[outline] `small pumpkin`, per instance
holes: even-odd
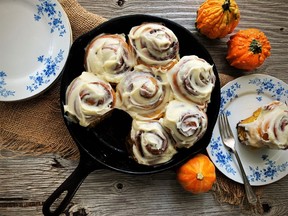
[[[177,170],[177,177],[178,181],[182,186],[184,189],[195,194],[197,194],[209,191],[212,187],[214,183],[216,180],[216,176],[215,167],[214,165],[209,158],[205,155],[200,153],[196,155],[196,156],[189,160],[184,164]]]
[[[228,50],[226,58],[231,66],[248,71],[253,70],[262,65],[266,58],[270,56],[271,52],[271,47],[270,43],[268,39],[264,33],[258,29],[254,28],[248,28],[250,29],[240,30],[235,34],[231,36],[229,41],[227,42]]]
[[[240,20],[240,12],[237,4],[235,0],[206,0],[199,8],[197,12],[197,16],[195,25],[198,31],[202,34],[206,36],[211,39],[222,38],[231,33],[232,33],[235,28],[238,24]]]

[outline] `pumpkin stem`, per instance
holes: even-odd
[[[204,177],[202,173],[197,173],[196,177],[198,181],[199,180],[203,180]]]
[[[222,7],[224,11],[229,10],[230,10],[230,0],[225,0],[223,5],[222,6]]]
[[[253,39],[249,47],[249,50],[253,52],[254,54],[258,54],[262,52],[262,46],[261,44],[258,40],[254,39]]]

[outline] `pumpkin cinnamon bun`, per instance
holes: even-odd
[[[98,121],[105,115],[114,108],[116,98],[115,93],[110,84],[104,81],[93,74],[88,72],[83,72],[80,76],[74,79],[68,87],[66,91],[66,103],[64,106],[64,111],[68,113],[70,117],[74,118],[78,121],[80,125],[86,127],[93,123]]]
[[[167,132],[158,121],[139,121],[133,120],[132,125],[130,140],[129,145],[130,143],[131,152],[134,158],[139,164],[150,165],[162,164],[170,160],[175,155],[177,151],[175,150],[173,141],[170,136]]]
[[[85,62],[85,66],[87,71],[96,74],[101,78],[111,83],[118,83],[122,79],[125,72],[131,70],[134,66],[136,64],[136,60],[133,52],[126,42],[125,35],[123,34],[101,34],[92,40],[86,49]]]
[[[159,23],[143,23],[142,25],[136,26],[131,29],[128,36],[130,45],[132,46],[135,51],[137,57],[138,63],[156,67],[162,67],[163,69],[167,69],[173,66],[179,59],[179,44],[178,40],[176,36],[170,29]]]
[[[132,118],[139,120],[144,120],[155,119],[159,118],[164,114],[165,108],[172,96],[170,87],[165,75],[161,73],[156,73],[150,69],[142,65],[134,67],[134,71],[126,72],[125,76],[117,86],[116,88],[117,96],[117,107],[129,113]]]
[[[240,121],[237,125],[237,129],[238,137],[239,141],[244,144],[250,146],[257,148],[261,148],[284,149],[288,149],[288,108],[286,104],[279,101],[272,101],[272,102],[263,106],[259,108],[249,117]]]
[[[176,147],[181,148],[183,147],[188,148],[192,146],[203,136],[207,129],[208,121],[207,115],[203,110],[199,109],[196,105],[178,101],[173,99],[168,105],[163,119],[161,119],[164,127],[168,129],[174,139],[176,143]]]
[[[182,57],[178,63],[171,68],[167,73],[168,80],[171,85],[173,91],[176,98],[181,101],[188,102],[193,102],[199,105],[200,108],[206,109],[207,105],[210,101],[211,94],[213,89],[215,85],[216,78],[213,71],[213,66],[208,63],[203,59],[199,58],[195,55],[186,56]]]

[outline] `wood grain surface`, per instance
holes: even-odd
[[[177,182],[175,172],[171,170],[157,174],[141,176],[128,175],[105,169],[99,169],[88,176],[76,194],[67,210],[63,215],[124,215],[233,215],[257,215],[257,213],[224,203],[217,203],[211,192],[199,195],[193,195],[183,190]],[[42,215],[42,204],[53,191],[70,175],[77,165],[78,161],[72,161],[61,158],[55,154],[51,154],[34,157],[7,157],[6,152],[1,152],[0,163],[0,216],[29,215]],[[219,72],[231,75],[236,77],[245,74],[229,66],[225,59],[227,48],[226,44],[228,37],[216,40],[210,40],[197,33],[194,24],[196,17],[196,11],[203,0],[96,0],[79,0],[80,4],[89,11],[103,16],[108,19],[119,16],[131,14],[148,14],[170,19],[182,25],[192,32],[204,45],[212,56]],[[256,27],[264,31],[271,43],[272,49],[272,54],[258,70],[252,72],[272,75],[288,83],[288,18],[288,7],[287,0],[238,0],[241,16],[240,23],[235,31],[252,27]],[[261,200],[264,212],[262,215],[288,215],[288,176],[270,185],[264,186]]]

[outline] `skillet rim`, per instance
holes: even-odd
[[[75,142],[80,152],[80,159],[86,155],[89,155],[92,160],[106,167],[123,173],[136,174],[149,174],[156,173],[167,170],[180,165],[193,156],[202,151],[209,145],[220,108],[220,82],[217,70],[214,62],[210,54],[206,49],[191,32],[182,26],[170,20],[155,16],[140,14],[136,14],[132,15],[127,15],[113,18],[99,25],[90,31],[77,38],[73,43],[70,50],[66,65],[62,73],[60,91],[60,100],[61,112],[66,126],[71,136]],[[68,73],[70,68],[73,69],[75,55],[77,56],[76,50],[82,47],[83,51],[87,45],[95,36],[100,34],[102,30],[118,23],[126,23],[132,20],[135,22],[140,24],[144,22],[161,22],[173,31],[178,38],[182,38],[182,36],[176,34],[183,33],[190,37],[196,45],[192,44],[199,49],[195,52],[200,52],[204,59],[211,64],[213,64],[213,70],[216,77],[215,87],[214,88],[211,97],[211,101],[208,105],[207,113],[208,119],[208,127],[203,137],[198,141],[190,149],[186,149],[179,152],[169,162],[153,166],[148,166],[139,164],[129,157],[129,159],[133,165],[133,169],[125,169],[109,164],[110,163],[98,157],[92,152],[83,143],[75,133],[75,130],[72,122],[66,118],[63,106],[65,102],[65,98],[66,88],[75,77],[71,78]],[[181,55],[181,43],[179,39],[180,49],[180,57]],[[84,69],[84,57],[81,64]],[[205,143],[199,144],[205,139]],[[80,75],[83,70],[82,70],[77,74]],[[70,82],[67,81],[67,77],[69,77]],[[135,25],[127,24],[131,27]],[[104,32],[108,34],[113,32]],[[77,70],[80,66],[80,62],[79,64]],[[174,32],[176,28],[177,32]],[[121,31],[116,33],[122,33]],[[81,127],[80,125],[75,127]]]

